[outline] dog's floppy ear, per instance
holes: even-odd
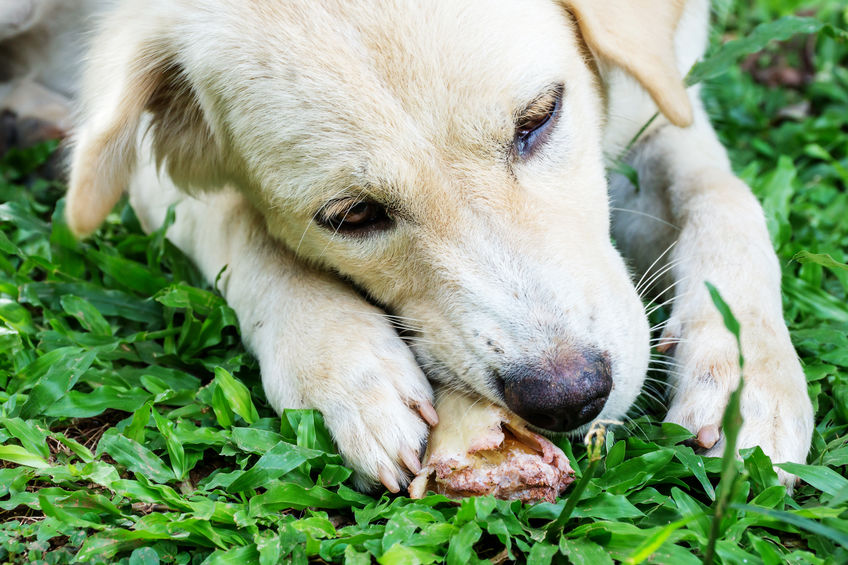
[[[81,121],[74,143],[65,216],[73,233],[81,238],[96,230],[120,198],[136,165],[137,147],[143,133],[150,133],[157,165],[163,163],[179,186],[204,186],[222,175],[221,151],[197,96],[179,61],[176,49],[165,32],[165,26],[150,20],[132,21],[140,15],[118,13],[105,21],[104,32],[93,42],[83,87]]]
[[[674,125],[685,127],[692,122],[692,108],[675,58],[674,39],[675,29],[683,11],[685,0],[560,0],[574,14],[585,41],[597,56],[623,69],[636,78],[651,96],[661,111]]]

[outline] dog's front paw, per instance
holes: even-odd
[[[743,391],[740,406],[743,422],[738,438],[737,449],[758,446],[775,462],[805,462],[809,450],[813,425],[812,405],[807,394],[805,377],[784,326],[775,327],[766,323],[743,318],[741,333],[745,358]],[[686,324],[672,317],[666,335],[669,344],[675,343],[672,398],[666,420],[682,425],[696,434],[696,443],[705,450],[707,456],[721,456],[725,445],[720,423],[731,392],[737,387],[740,374],[736,341],[718,318],[710,313],[702,316],[690,316]],[[782,482],[790,487],[795,477],[776,468]]]
[[[342,315],[346,322],[337,320],[316,330],[314,326],[293,340],[289,334],[283,342],[277,337],[275,347],[266,349],[257,343],[262,367],[263,383],[269,401],[277,411],[293,407],[315,408],[321,412],[346,464],[355,471],[354,482],[360,490],[371,490],[380,482],[390,491],[397,492],[409,482],[411,476],[420,471],[420,458],[430,427],[439,421],[433,405],[433,391],[407,346],[383,318],[374,314],[357,315],[348,312]]]
[[[428,437],[429,427],[439,422],[432,401],[432,391],[423,374],[412,357],[395,350],[393,355],[379,355],[349,360],[338,367],[338,379],[347,384],[336,393],[314,402],[324,415],[325,420],[347,465],[355,470],[354,481],[360,490],[371,490],[380,482],[391,492],[397,492],[408,484],[412,477],[421,470],[420,459]],[[398,340],[399,347],[407,348]],[[396,349],[393,345],[389,351]]]

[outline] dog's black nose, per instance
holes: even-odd
[[[543,429],[556,432],[569,431],[589,422],[601,412],[612,388],[611,366],[608,356],[591,349],[558,356],[555,362],[537,366],[533,364],[523,364],[503,373],[503,392],[505,401],[509,408],[531,424]]]

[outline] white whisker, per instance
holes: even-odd
[[[658,217],[652,215],[641,211],[622,208],[612,207],[609,209],[613,212],[624,212],[642,216],[647,217],[672,228],[678,231],[680,231],[679,227]]]
[[[657,264],[676,244],[677,239],[670,244],[662,254],[660,254],[646,270],[640,278],[636,285],[637,292],[645,278]]]

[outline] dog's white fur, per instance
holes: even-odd
[[[673,286],[675,300],[664,338],[675,345],[674,389],[668,419],[697,431],[719,425],[727,397],[739,379],[736,347],[705,291],[705,279],[717,285],[741,321],[746,383],[740,447],[759,445],[776,461],[805,461],[813,425],[805,379],[782,319],[779,266],[770,244],[760,205],[734,174],[698,98],[697,88],[684,89],[681,78],[704,51],[709,10],[706,0],[561,0],[422,2],[394,0],[333,1],[125,0],[105,15],[93,45],[82,92],[64,92],[82,100],[68,198],[69,224],[80,235],[96,228],[126,188],[145,229],[156,229],[173,203],[177,220],[167,235],[212,279],[226,266],[219,286],[239,317],[245,340],[260,361],[266,393],[272,406],[320,408],[343,454],[365,485],[379,479],[390,485],[407,481],[401,461],[418,451],[428,432],[417,410],[433,397],[426,377],[503,402],[490,383],[491,370],[522,359],[548,359],[574,347],[594,347],[611,354],[614,388],[599,419],[623,417],[642,387],[649,356],[649,328],[626,266],[612,245],[603,155],[617,157],[660,105],[662,112],[625,157],[639,174],[639,191],[620,175],[611,179],[615,240],[641,272],[675,241],[655,287]],[[333,234],[312,221],[318,209],[333,199],[365,196],[394,203],[398,218],[395,229],[358,239]],[[527,160],[504,156],[503,141],[512,139],[513,112],[555,82],[566,85],[562,110],[544,145]],[[382,308],[388,308],[417,334],[407,346]],[[110,1],[74,0],[78,14],[99,12]]]

